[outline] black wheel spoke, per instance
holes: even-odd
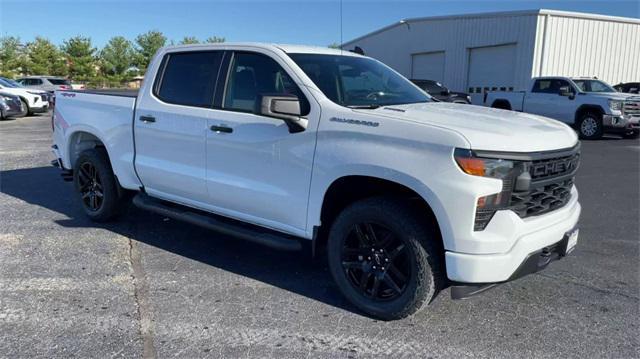
[[[407,279],[405,275],[392,264],[392,265],[389,266],[388,271],[389,273],[394,275],[398,281],[405,283]]]
[[[386,273],[385,274],[383,278],[384,283],[388,285],[387,286],[394,291],[399,294],[402,290],[390,276]]]
[[[365,235],[368,239],[368,244],[373,245],[377,244],[377,237],[373,227],[370,223],[365,223],[364,225]]]
[[[361,269],[363,268],[363,264],[362,262],[348,261],[343,261],[342,264],[345,269]]]
[[[404,250],[405,246],[403,243],[399,245],[389,253],[389,257],[390,261],[392,261],[396,258],[397,258],[400,253]]]
[[[379,276],[376,275],[375,277],[374,275],[374,279],[371,292],[371,296],[375,299],[378,295],[379,290],[381,281]]]
[[[80,167],[80,169],[79,174],[83,180],[87,182],[91,179],[91,175],[90,174],[85,167],[85,165],[84,165]]]
[[[368,271],[363,271],[360,277],[360,283],[359,285],[360,289],[366,293],[366,288],[372,273]]]
[[[362,228],[361,225],[357,224],[354,228],[357,237],[361,247],[365,247],[365,248],[370,246],[370,244],[367,238],[365,233]]]
[[[383,249],[384,249],[391,244],[393,238],[393,234],[391,232],[387,232],[382,236],[380,241],[378,242],[377,246]]]

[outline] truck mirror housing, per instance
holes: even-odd
[[[559,88],[559,95],[571,98],[573,98],[573,92],[569,86],[563,86]]]
[[[271,95],[265,94],[261,96],[260,107],[260,114],[266,116],[281,119],[288,125],[290,133],[295,133],[305,131],[309,121],[301,116],[301,108],[299,99],[295,96]]]

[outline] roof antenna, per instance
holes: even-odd
[[[343,0],[340,0],[340,5],[339,3],[340,9],[340,42],[339,46],[341,51],[341,55],[342,55],[343,47]]]

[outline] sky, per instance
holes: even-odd
[[[57,44],[70,37],[80,35],[90,37],[96,47],[101,47],[113,36],[121,35],[133,41],[138,34],[151,30],[160,30],[170,39],[178,41],[184,36],[195,36],[202,40],[213,35],[225,37],[227,41],[251,41],[316,45],[324,46],[347,41],[403,19],[429,16],[486,12],[539,9],[543,8],[640,18],[640,0],[601,1],[589,0],[522,1],[518,0],[486,1],[460,1],[456,0],[422,1],[382,1],[342,0],[342,33],[341,35],[340,1],[236,1],[120,0],[0,0],[0,36],[18,36],[25,42],[31,41],[38,35],[45,37]]]

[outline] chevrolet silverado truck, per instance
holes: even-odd
[[[570,252],[576,246],[581,208],[573,179],[579,164],[580,145],[574,130],[560,122],[529,114],[433,101],[430,96],[384,64],[362,55],[330,49],[288,45],[226,43],[169,47],[159,50],[149,66],[142,88],[136,93],[117,91],[60,91],[52,120],[54,164],[62,169],[63,178],[73,182],[78,201],[88,218],[103,222],[116,216],[129,198],[139,208],[282,250],[304,250],[327,257],[329,269],[341,293],[363,313],[388,320],[406,317],[424,307],[444,286],[451,286],[452,298],[462,298],[539,270]]]
[[[527,91],[505,92],[489,92],[485,94],[484,104],[490,107],[524,112],[541,115],[561,121],[574,126],[581,137],[585,139],[600,139],[604,133],[617,133],[626,138],[638,138],[640,131],[640,95],[620,93],[605,82],[594,78],[540,77],[533,79]]]

